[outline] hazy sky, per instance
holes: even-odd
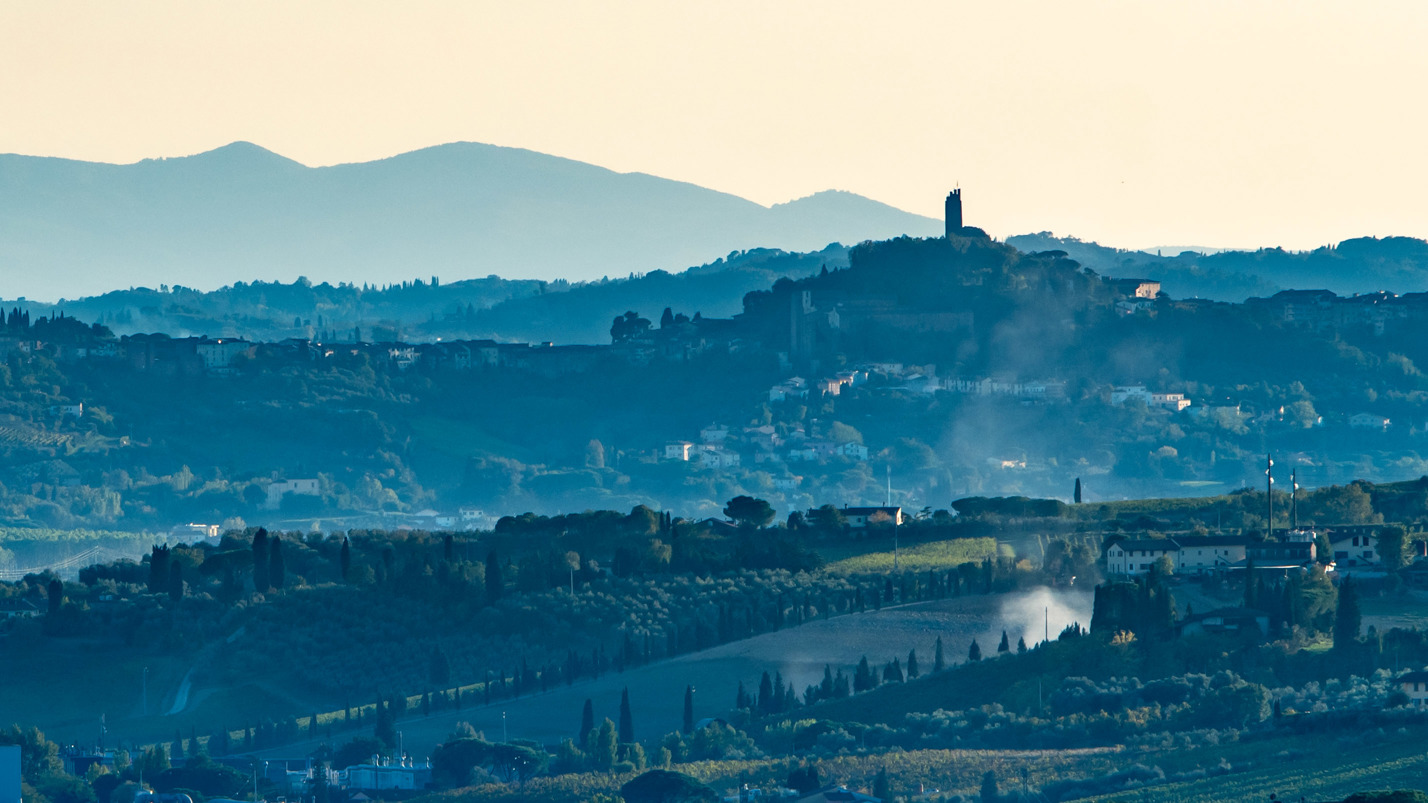
[[[201,151],[244,138],[310,165],[368,160],[457,139],[524,147],[610,167],[680,179],[772,204],[831,187],[852,190],[921,214],[940,216],[942,198],[956,182],[964,188],[968,221],[1000,236],[1043,229],[1135,248],[1158,244],[1309,247],[1361,234],[1428,236],[1428,2],[1399,2],[1066,2],[673,2],[255,2],[78,2],[0,0],[0,151],[121,162]]]

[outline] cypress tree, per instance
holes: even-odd
[[[972,662],[980,661],[982,658],[981,650],[976,640],[974,638],[969,649],[968,660]]]
[[[448,533],[443,537],[443,554],[444,560],[448,563],[454,563],[454,536]]]
[[[980,797],[982,803],[995,803],[1000,800],[1000,794],[998,788],[998,780],[995,772],[991,770],[987,770],[984,774],[981,786]]]
[[[379,699],[376,705],[376,720],[374,726],[374,737],[388,748],[395,747],[397,742],[396,729],[396,716],[391,704],[387,701]]]
[[[1027,650],[1027,646],[1025,642],[1024,637],[1019,637],[1017,647],[1017,654],[1024,654]]]
[[[1338,648],[1346,648],[1358,641],[1361,625],[1361,613],[1356,585],[1351,578],[1343,581],[1340,585],[1333,634],[1333,647]]]
[[[268,553],[268,532],[263,528],[259,528],[255,534],[252,544],[254,589],[256,593],[265,593],[269,587],[269,581],[270,561]]]
[[[269,545],[270,559],[269,581],[272,587],[277,590],[282,590],[285,586],[285,566],[283,554],[281,548],[281,538],[274,536]]]
[[[758,693],[757,705],[760,711],[764,713],[771,713],[773,708],[773,692],[772,679],[766,670],[762,675]]]
[[[48,604],[48,612],[51,614],[57,614],[61,609],[63,602],[63,586],[62,581],[57,578],[50,581],[47,588]]]
[[[942,672],[945,668],[945,664],[942,639],[939,636],[936,640],[935,647],[934,663],[933,672]]]
[[[349,539],[344,536],[341,547],[340,556],[340,567],[341,577],[344,582],[348,582],[351,566],[351,552]]]
[[[910,651],[907,661],[906,675],[909,680],[917,678],[920,673],[915,651],[915,649]]]
[[[857,667],[853,679],[853,692],[858,693],[870,690],[878,685],[876,674],[870,668],[866,656],[862,656]]]
[[[694,710],[693,706],[694,698],[694,690],[692,685],[687,685],[684,696],[683,721],[683,733],[690,734],[694,732]]]
[[[1010,651],[1010,646],[1007,632],[1004,630],[1002,634],[1000,642],[997,649],[999,655],[1007,653]]]
[[[626,686],[622,692],[622,696],[620,705],[619,738],[620,743],[625,744],[633,743],[635,741],[632,718],[629,702],[628,688]]]
[[[891,800],[890,785],[887,772],[885,767],[881,767],[875,777],[872,789],[872,796],[881,800]]]
[[[1075,481],[1073,496],[1073,500],[1075,504],[1082,504],[1082,487],[1081,480],[1078,476]]]
[[[488,604],[493,604],[500,599],[503,593],[503,579],[499,559],[496,551],[492,549],[487,556],[485,576],[485,587]]]
[[[176,563],[171,566],[169,574],[169,587],[168,592],[171,600],[177,602],[183,598],[184,594],[184,582],[182,574],[182,565]]]
[[[169,569],[169,548],[165,546],[154,546],[151,550],[148,579],[147,583],[149,593],[157,594],[166,592],[169,587],[168,573]]]

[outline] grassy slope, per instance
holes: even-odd
[[[985,641],[991,633],[1020,623],[1003,605],[1009,600],[1030,598],[1025,595],[1004,595],[997,597],[965,597],[921,603],[822,620],[641,667],[527,697],[403,720],[400,724],[408,749],[420,757],[441,741],[459,721],[466,721],[492,738],[500,738],[503,713],[510,738],[530,738],[552,744],[576,731],[583,701],[592,699],[597,717],[616,719],[621,691],[628,686],[637,739],[651,746],[663,735],[680,728],[684,685],[696,687],[696,717],[725,715],[732,706],[738,683],[755,692],[762,672],[779,672],[799,690],[820,680],[825,663],[850,673],[863,655],[879,666],[895,657],[904,660],[913,648],[926,668],[931,668],[934,641],[941,636],[950,655],[964,655],[972,637]],[[314,741],[267,751],[272,756],[297,755],[316,746]]]
[[[946,571],[967,562],[978,563],[997,554],[997,544],[993,538],[970,538],[926,543],[899,550],[898,563],[903,570],[920,572],[931,570]],[[889,550],[850,556],[831,563],[826,567],[828,571],[846,574],[863,573],[892,572],[895,554]]]

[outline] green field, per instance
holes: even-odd
[[[1381,596],[1368,596],[1362,599],[1361,604],[1364,629],[1371,625],[1381,632],[1395,627],[1419,629],[1428,629],[1428,594],[1417,590],[1396,594],[1385,594]]]
[[[999,554],[998,545],[993,538],[968,538],[925,543],[898,550],[897,563],[901,569],[911,571],[948,570],[968,562],[979,563],[988,558]],[[893,570],[895,556],[892,550],[863,553],[843,558],[830,563],[826,568],[830,572],[848,574],[889,572]],[[1011,556],[1009,547],[1003,544],[1003,556]]]

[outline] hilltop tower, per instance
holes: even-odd
[[[962,205],[960,194],[960,187],[950,192],[946,199],[945,206],[945,213],[946,235],[949,237],[959,232],[963,226]]]

